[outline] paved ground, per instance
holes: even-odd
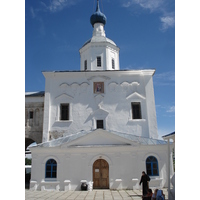
[[[114,190],[103,190],[83,191],[35,191],[25,190],[25,199],[28,200],[137,200],[142,199],[142,191],[140,190],[118,190],[120,191]],[[164,199],[168,200],[168,194],[167,189],[163,189],[166,198]]]

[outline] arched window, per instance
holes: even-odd
[[[49,159],[46,163],[46,164],[45,178],[56,178],[57,176],[57,162],[53,159]]]
[[[149,156],[146,160],[146,167],[147,175],[152,176],[158,176],[159,174],[158,163],[157,159],[153,156]]]

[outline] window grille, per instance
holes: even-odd
[[[135,102],[133,103],[132,104],[132,119],[142,119],[141,112],[141,106],[140,102]]]
[[[69,104],[61,104],[60,107],[60,120],[69,120]]]
[[[46,162],[45,177],[46,178],[57,178],[57,163],[54,159],[50,159]]]
[[[115,61],[116,60],[112,59],[112,69],[115,69]]]
[[[33,119],[33,111],[30,111],[29,114],[29,119]]]
[[[103,124],[103,120],[97,120],[97,129],[103,129],[104,128]]]
[[[85,60],[84,63],[84,68],[86,72],[87,69],[87,60]]]
[[[152,176],[157,176],[159,175],[158,164],[158,163],[157,159],[153,156],[149,156],[146,160],[146,167],[147,175]]]
[[[101,57],[99,55],[97,58],[97,67],[101,67]]]

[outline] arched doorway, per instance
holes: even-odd
[[[26,151],[28,146],[36,141],[32,140],[34,139],[29,138],[25,138],[25,151]]]
[[[96,189],[109,189],[109,165],[107,161],[103,159],[99,159],[95,161],[93,165],[93,188]]]

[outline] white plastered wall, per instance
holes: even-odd
[[[140,136],[156,138],[157,136],[157,127],[156,114],[154,102],[154,98],[152,78],[148,75],[148,83],[146,80],[146,76],[140,71],[115,71],[115,73],[108,71],[104,72],[57,72],[59,73],[50,72],[44,73],[46,80],[46,84],[44,108],[43,142],[48,141],[50,132],[57,135],[64,136],[76,133],[82,130],[86,130],[87,131],[96,129],[96,120],[100,119],[104,120],[104,129],[122,132]],[[70,107],[70,119],[67,121],[59,121],[59,109],[61,103],[69,103]],[[141,104],[142,119],[132,120],[131,102],[140,102]],[[94,94],[94,82],[104,82],[104,93],[100,94]]]
[[[167,157],[166,152],[167,145],[158,145],[156,146],[150,146],[128,147],[118,147],[88,148],[71,148],[67,149],[58,147],[59,148],[33,148],[31,149],[33,157],[33,163],[31,179],[31,184],[30,186],[32,190],[36,189],[39,190],[43,189],[72,190],[80,190],[81,184],[81,180],[93,181],[93,175],[92,171],[93,167],[93,163],[98,159],[103,159],[107,161],[109,165],[109,189],[128,189],[139,188],[139,183],[142,171],[146,171],[146,158],[151,155],[156,157],[158,161],[159,171],[159,176],[151,177],[150,186],[152,188],[162,188],[167,186],[167,177],[165,177],[166,169],[166,163]],[[50,181],[45,179],[45,165],[46,161],[51,158],[55,159],[57,162],[57,176],[56,180]],[[171,176],[173,175],[173,171],[171,171]],[[137,180],[138,181],[133,181],[132,179]],[[66,187],[66,182],[68,182]]]

